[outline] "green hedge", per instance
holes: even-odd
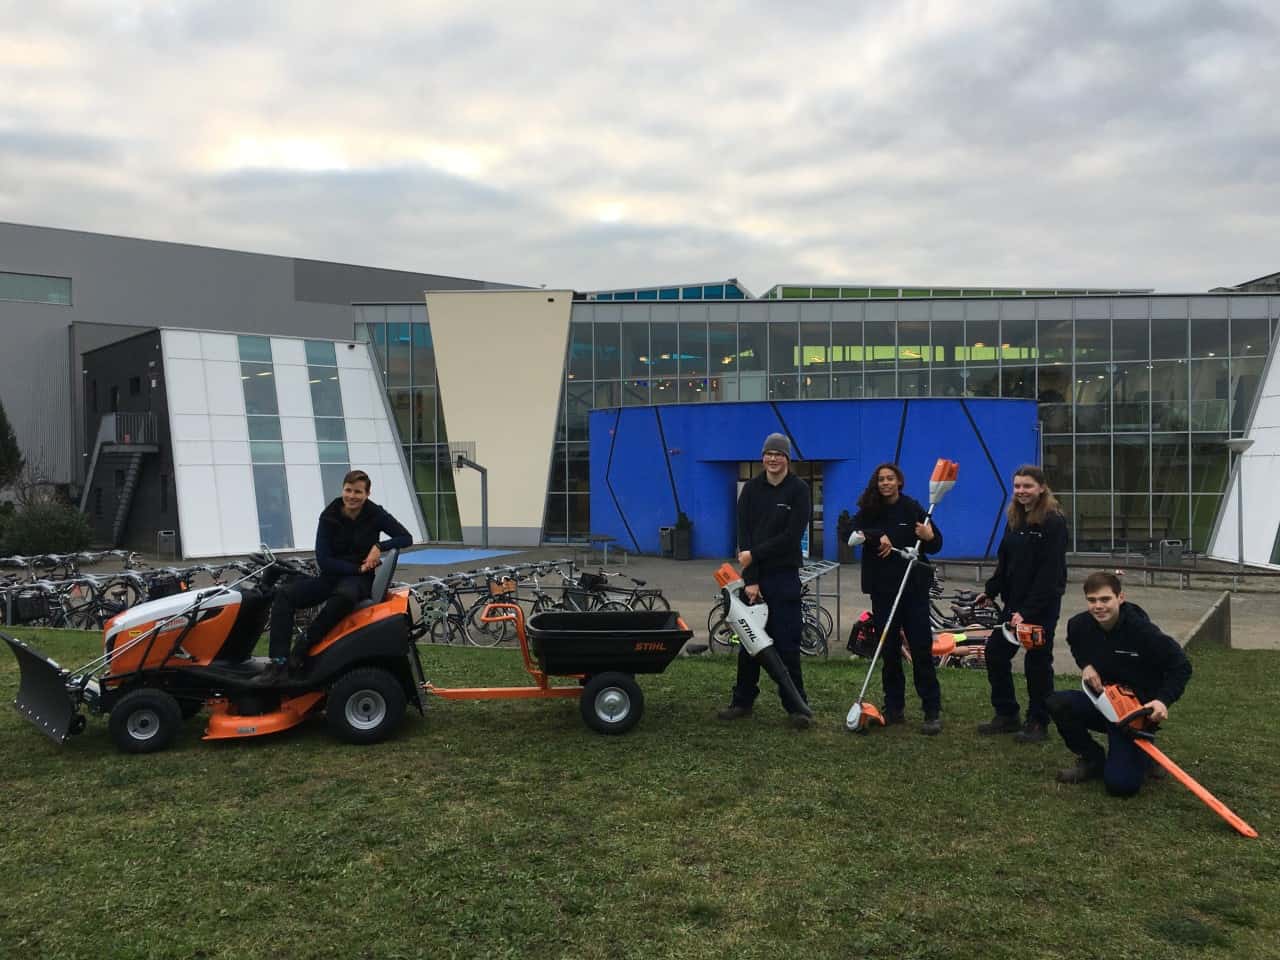
[[[7,554],[32,554],[69,552],[86,549],[92,541],[92,529],[86,517],[72,505],[57,503],[42,503],[20,508],[7,518],[0,514],[0,552]]]

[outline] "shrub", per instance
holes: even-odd
[[[86,549],[90,544],[93,532],[86,517],[76,508],[68,504],[47,502],[28,505],[17,510],[3,527],[2,552],[9,554],[32,554],[70,552]]]

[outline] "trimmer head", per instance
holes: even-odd
[[[874,725],[885,726],[886,722],[883,716],[875,705],[869,702],[859,701],[854,704],[849,711],[845,721],[846,729],[853,732],[867,733]]]

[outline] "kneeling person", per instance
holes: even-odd
[[[1168,717],[1168,709],[1182,694],[1193,670],[1180,645],[1152,623],[1142,608],[1125,600],[1118,576],[1100,571],[1087,577],[1083,587],[1088,609],[1068,621],[1067,641],[1085,682],[1094,693],[1101,693],[1105,684],[1120,684],[1130,687],[1145,707],[1152,708],[1150,722],[1157,725]],[[1047,708],[1067,747],[1077,754],[1077,764],[1058,773],[1059,782],[1076,783],[1101,777],[1109,794],[1128,797],[1138,792],[1150,769],[1151,761],[1126,732],[1106,720],[1083,691],[1059,691],[1048,697]],[[1105,750],[1088,731],[1108,733],[1108,745]]]
[[[273,667],[263,676],[267,683],[276,679],[285,671],[290,652],[295,610],[324,604],[293,653],[295,665],[300,666],[307,649],[322,638],[362,600],[370,597],[374,573],[383,551],[407,547],[413,542],[406,528],[383,508],[368,499],[372,481],[364,471],[352,470],[344,478],[341,496],[330,502],[320,515],[316,537],[315,553],[321,576],[295,579],[276,590],[271,610],[269,652]],[[381,533],[389,534],[388,539],[380,542]]]

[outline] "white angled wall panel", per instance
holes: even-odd
[[[336,491],[324,491],[304,340],[272,337],[272,378],[279,414],[254,421],[265,430],[278,423],[282,443],[250,444],[238,343],[236,335],[189,331],[162,331],[162,339],[183,556],[194,557],[246,554],[257,549],[264,535],[283,543],[291,537],[294,549],[312,551],[317,517]],[[328,368],[323,375],[338,377],[351,465],[368,471],[374,479],[374,500],[387,506],[419,542],[424,537],[411,484],[400,458],[396,439],[365,344],[336,343],[339,368]],[[284,518],[283,490],[256,491],[255,478],[287,485],[288,508],[287,527],[279,526]],[[259,493],[272,504],[265,519],[258,516]]]
[[[1280,474],[1280,365],[1275,356],[1277,348],[1273,346],[1255,410],[1246,435],[1255,442],[1239,460],[1243,470],[1243,489],[1238,488],[1241,470],[1233,469],[1214,532],[1210,552],[1217,559],[1237,561],[1239,557],[1238,497],[1243,493],[1244,507],[1243,542],[1245,563],[1270,566],[1274,548],[1280,533],[1280,497],[1276,496],[1275,487]]]
[[[313,551],[319,515],[328,499],[323,489],[320,470],[318,464],[290,464],[286,467],[291,509],[291,518],[295,547],[301,550]]]
[[[313,417],[313,410],[308,372],[306,366],[282,366],[277,363],[275,367],[277,396],[280,417],[296,417],[309,419]]]
[[[235,335],[205,332],[201,332],[200,337],[201,359],[228,362],[239,364],[238,339]]]
[[[166,357],[164,361],[167,403],[171,418],[176,415],[198,415],[207,416],[209,409],[205,385],[203,362],[197,359]]]
[[[245,417],[245,405],[240,364],[222,361],[204,361],[204,375],[210,413],[221,415]]]
[[[213,465],[187,465],[175,464],[178,514],[185,556],[223,556],[221,529]]]

